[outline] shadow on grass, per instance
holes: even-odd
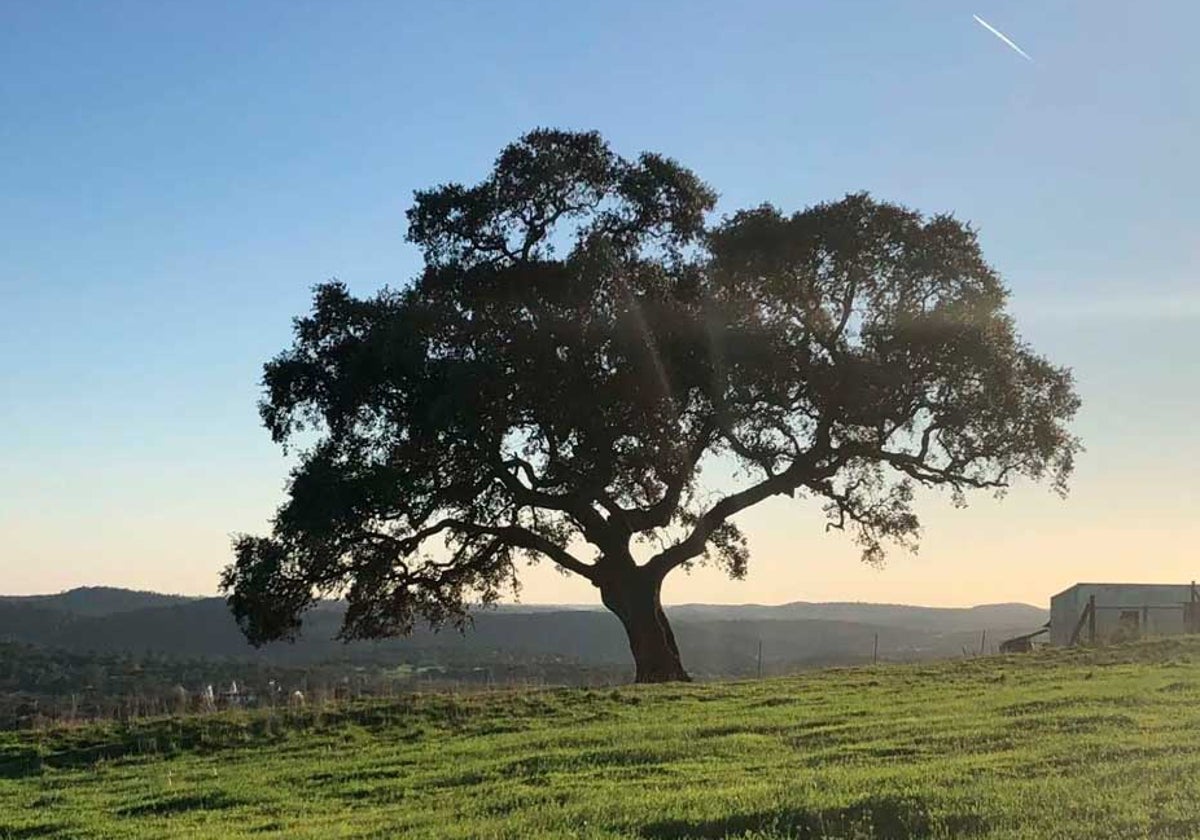
[[[733,814],[721,818],[706,820],[666,820],[642,826],[638,834],[647,840],[717,840],[755,833],[773,833],[795,838],[820,838],[836,836],[914,840],[931,836],[936,830],[949,836],[960,837],[982,834],[989,828],[981,816],[970,814],[951,814],[932,817],[923,802],[906,798],[881,796],[864,799],[846,808],[822,809],[786,808],[774,811]]]
[[[10,829],[0,824],[0,837],[4,840],[25,840],[29,838],[50,837],[55,836],[60,837],[65,836],[66,827],[59,823],[40,823]]]
[[[425,737],[424,723],[455,725],[462,729],[488,710],[482,703],[459,707],[453,697],[431,696],[427,698],[355,703],[299,710],[285,709],[264,709],[169,717],[146,718],[120,722],[98,722],[84,726],[58,726],[43,730],[0,733],[0,778],[19,778],[43,774],[44,770],[90,767],[101,762],[143,758],[162,758],[185,752],[203,754],[252,746],[283,744],[294,735],[334,737],[350,723],[370,732],[386,732],[389,740],[412,743]]]
[[[165,816],[192,811],[206,811],[230,809],[245,804],[240,800],[220,792],[212,792],[203,794],[167,797],[118,809],[115,813],[123,817]]]

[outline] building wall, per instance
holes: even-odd
[[[1050,641],[1051,645],[1065,646],[1069,645],[1071,634],[1082,613],[1082,605],[1078,604],[1078,585],[1051,597],[1051,618]]]
[[[1096,626],[1097,640],[1108,640],[1121,626],[1121,609],[1104,609],[1104,607],[1122,607],[1138,613],[1138,624],[1143,635],[1175,635],[1185,632],[1183,604],[1189,602],[1191,595],[1191,585],[1109,584],[1080,583],[1051,598],[1051,645],[1069,645],[1071,634],[1091,596],[1095,596],[1097,605]],[[1151,607],[1145,615],[1141,609],[1146,606]]]

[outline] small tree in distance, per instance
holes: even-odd
[[[774,495],[820,499],[830,526],[851,531],[868,563],[882,562],[886,542],[914,548],[920,525],[911,505],[915,485],[947,488],[958,504],[971,489],[1002,491],[1015,476],[1046,481],[1063,493],[1079,444],[1066,427],[1079,405],[1069,373],[1036,355],[1016,336],[1002,283],[982,257],[974,231],[946,214],[930,217],[859,194],[787,216],[767,204],[705,226],[716,197],[691,171],[656,153],[621,159],[598,134],[536,129],[502,151],[489,178],[474,187],[451,183],[416,193],[407,237],[424,252],[425,269],[411,285],[358,299],[337,281],[317,287],[312,312],[296,321],[294,345],[266,365],[262,416],[275,441],[285,445],[302,431],[307,442],[269,537],[239,536],[221,584],[239,624],[253,643],[295,636],[303,612],[322,596],[345,597],[344,639],[407,634],[416,620],[463,625],[471,602],[491,603],[516,582],[519,561],[547,560],[590,581],[627,631],[639,683],[689,679],[659,598],[665,575],[695,563],[715,563],[736,579],[745,576],[749,554],[735,514]],[[741,484],[718,492],[701,481],[702,468],[716,457],[736,466]]]

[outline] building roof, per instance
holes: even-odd
[[[1176,588],[1186,591],[1190,591],[1191,587],[1196,585],[1195,581],[1182,583],[1178,582],[1141,582],[1135,583],[1106,581],[1108,582],[1078,582],[1053,595],[1052,598],[1061,596],[1081,587],[1118,587],[1127,589],[1150,588]]]

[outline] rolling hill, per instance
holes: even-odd
[[[154,654],[174,657],[231,659],[292,665],[333,661],[487,664],[528,658],[561,660],[588,665],[626,665],[630,659],[624,634],[616,618],[602,609],[509,606],[480,612],[467,632],[418,630],[410,638],[345,644],[335,639],[342,606],[325,602],[308,615],[303,636],[296,644],[273,644],[257,650],[244,642],[222,599],[185,597],[107,588],[88,588],[52,595],[0,598],[0,639],[75,652]],[[737,675],[756,670],[760,641],[765,669],[775,670],[816,665],[870,661],[878,635],[880,658],[893,660],[926,659],[961,655],[964,648],[976,652],[985,638],[989,649],[1007,636],[1035,629],[1047,620],[1047,612],[1021,603],[958,609],[850,603],[795,603],[778,606],[685,605],[668,609],[686,662],[697,675]]]

